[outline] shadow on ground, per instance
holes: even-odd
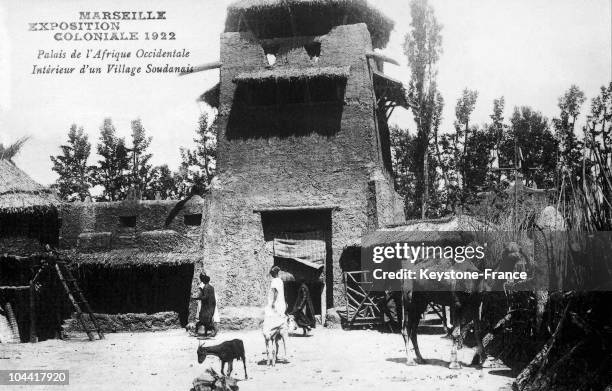
[[[276,364],[290,364],[290,361],[285,359],[280,359],[276,361]],[[258,360],[257,365],[263,366],[267,365],[267,360],[265,359],[263,359],[259,361]]]
[[[514,378],[518,375],[518,371],[517,371],[510,369],[495,369],[497,370],[493,370],[489,371],[489,374],[499,376]]]
[[[421,364],[416,364],[418,363],[410,364],[415,366],[422,365],[438,366],[448,368],[448,367],[450,363],[451,362],[439,359],[425,359],[425,363]],[[407,361],[407,357],[400,357],[396,358],[387,358],[386,361],[406,365]]]

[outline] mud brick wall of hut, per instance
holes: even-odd
[[[185,215],[196,219],[202,212],[203,200],[198,197],[191,200],[177,210],[176,214],[167,227],[165,222],[177,207],[177,201],[134,201],[112,202],[80,203],[65,204],[61,210],[61,231],[60,244],[62,248],[76,249],[80,252],[103,251],[120,248],[139,248],[144,251],[172,251],[176,243],[175,237],[182,236],[192,237],[198,240],[200,235],[200,224],[193,225],[194,221]],[[135,225],[131,227],[130,219],[135,219]]]
[[[32,238],[25,236],[10,236],[8,237],[0,237],[0,253],[7,254],[24,256],[28,256],[34,253],[43,252],[45,249],[44,245],[36,238]]]
[[[4,211],[0,211],[0,253],[24,256],[28,256],[34,253],[43,252],[45,249],[45,245],[57,246],[59,231],[58,210],[54,207],[32,211],[17,211],[10,213]]]
[[[308,116],[321,118],[327,124],[325,116],[338,110],[337,130],[319,132],[315,125],[299,134],[292,128],[250,133],[246,127],[241,128],[249,119],[232,117],[241,111],[234,104],[237,84],[232,81],[239,73],[263,70],[268,65],[262,43],[244,33],[225,33],[221,35],[220,105],[215,124],[218,134],[217,178],[204,210],[205,220],[202,227],[203,263],[196,266],[192,292],[195,296],[199,271],[204,270],[211,276],[220,306],[259,306],[264,304],[269,280],[268,271],[274,262],[269,245],[264,238],[261,210],[331,206],[331,241],[333,266],[327,277],[327,307],[342,305],[344,300],[340,260],[347,248],[359,246],[361,236],[371,229],[403,219],[401,200],[394,191],[390,176],[385,171],[376,131],[374,95],[365,53],[372,49],[370,34],[365,24],[336,26],[325,36],[277,39],[273,42],[280,47],[274,69],[312,67],[313,63],[304,49],[304,42],[313,41],[321,43],[321,52],[316,67],[350,67],[344,94],[344,102],[337,109],[321,103]],[[313,109],[305,106],[278,108],[264,112],[269,126],[300,121],[294,112]]]

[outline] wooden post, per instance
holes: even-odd
[[[20,343],[21,341],[18,324],[16,319],[10,302],[7,302],[5,306],[7,317],[9,327],[11,331],[11,336],[8,342]]]
[[[349,273],[345,272],[343,274],[345,292],[346,308],[346,312],[345,312],[347,321],[349,318],[349,301],[348,284],[347,282],[348,274]]]
[[[30,283],[29,292],[30,314],[30,343],[34,343],[38,342],[36,320],[36,284],[33,279]]]
[[[326,284],[324,281],[321,294],[321,323],[324,327],[326,324],[326,310],[327,312],[326,303]]]

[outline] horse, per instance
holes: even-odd
[[[433,303],[450,307],[453,326],[451,334],[453,342],[449,367],[453,369],[459,368],[456,358],[456,350],[461,348],[468,324],[473,324],[476,341],[476,351],[470,365],[481,365],[487,359],[481,336],[482,330],[481,318],[483,299],[486,292],[492,291],[499,282],[490,285],[480,277],[474,280],[468,279],[461,280],[453,279],[424,279],[402,280],[401,291],[395,292],[397,302],[401,303],[402,313],[401,331],[405,346],[408,365],[421,364],[426,363],[421,354],[418,346],[417,329],[421,318],[429,303]],[[511,271],[521,258],[520,247],[515,243],[510,243],[505,246],[501,261],[495,271]],[[440,266],[440,260],[436,260],[443,271],[481,272],[471,261],[466,260],[462,263],[450,263]],[[414,347],[415,359],[412,358],[409,346],[410,341]],[[417,268],[423,268],[427,265],[416,263]]]

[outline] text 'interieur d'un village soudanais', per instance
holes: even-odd
[[[146,50],[141,48],[134,51],[124,50],[94,49],[74,50],[70,52],[63,50],[39,50],[37,56],[37,60],[50,59],[64,59],[68,58],[81,59],[86,59],[96,61],[112,61],[101,66],[90,64],[84,64],[79,67],[52,65],[43,65],[33,64],[31,74],[71,74],[76,73],[99,74],[103,73],[126,74],[132,76],[143,73],[147,74],[162,73],[186,73],[194,71],[191,64],[173,66],[167,63],[157,64],[149,63],[143,66],[139,65],[129,65],[119,62],[121,60],[127,60],[135,58],[140,59],[169,58],[189,58],[191,53],[186,49],[176,49],[164,50],[160,48],[156,49]]]
[[[57,41],[115,41],[138,40],[142,39],[147,40],[176,40],[176,36],[175,32],[169,31],[121,31],[121,21],[159,21],[166,20],[166,11],[80,11],[78,21],[44,21],[30,22],[28,31],[39,32],[51,32],[53,39]]]

